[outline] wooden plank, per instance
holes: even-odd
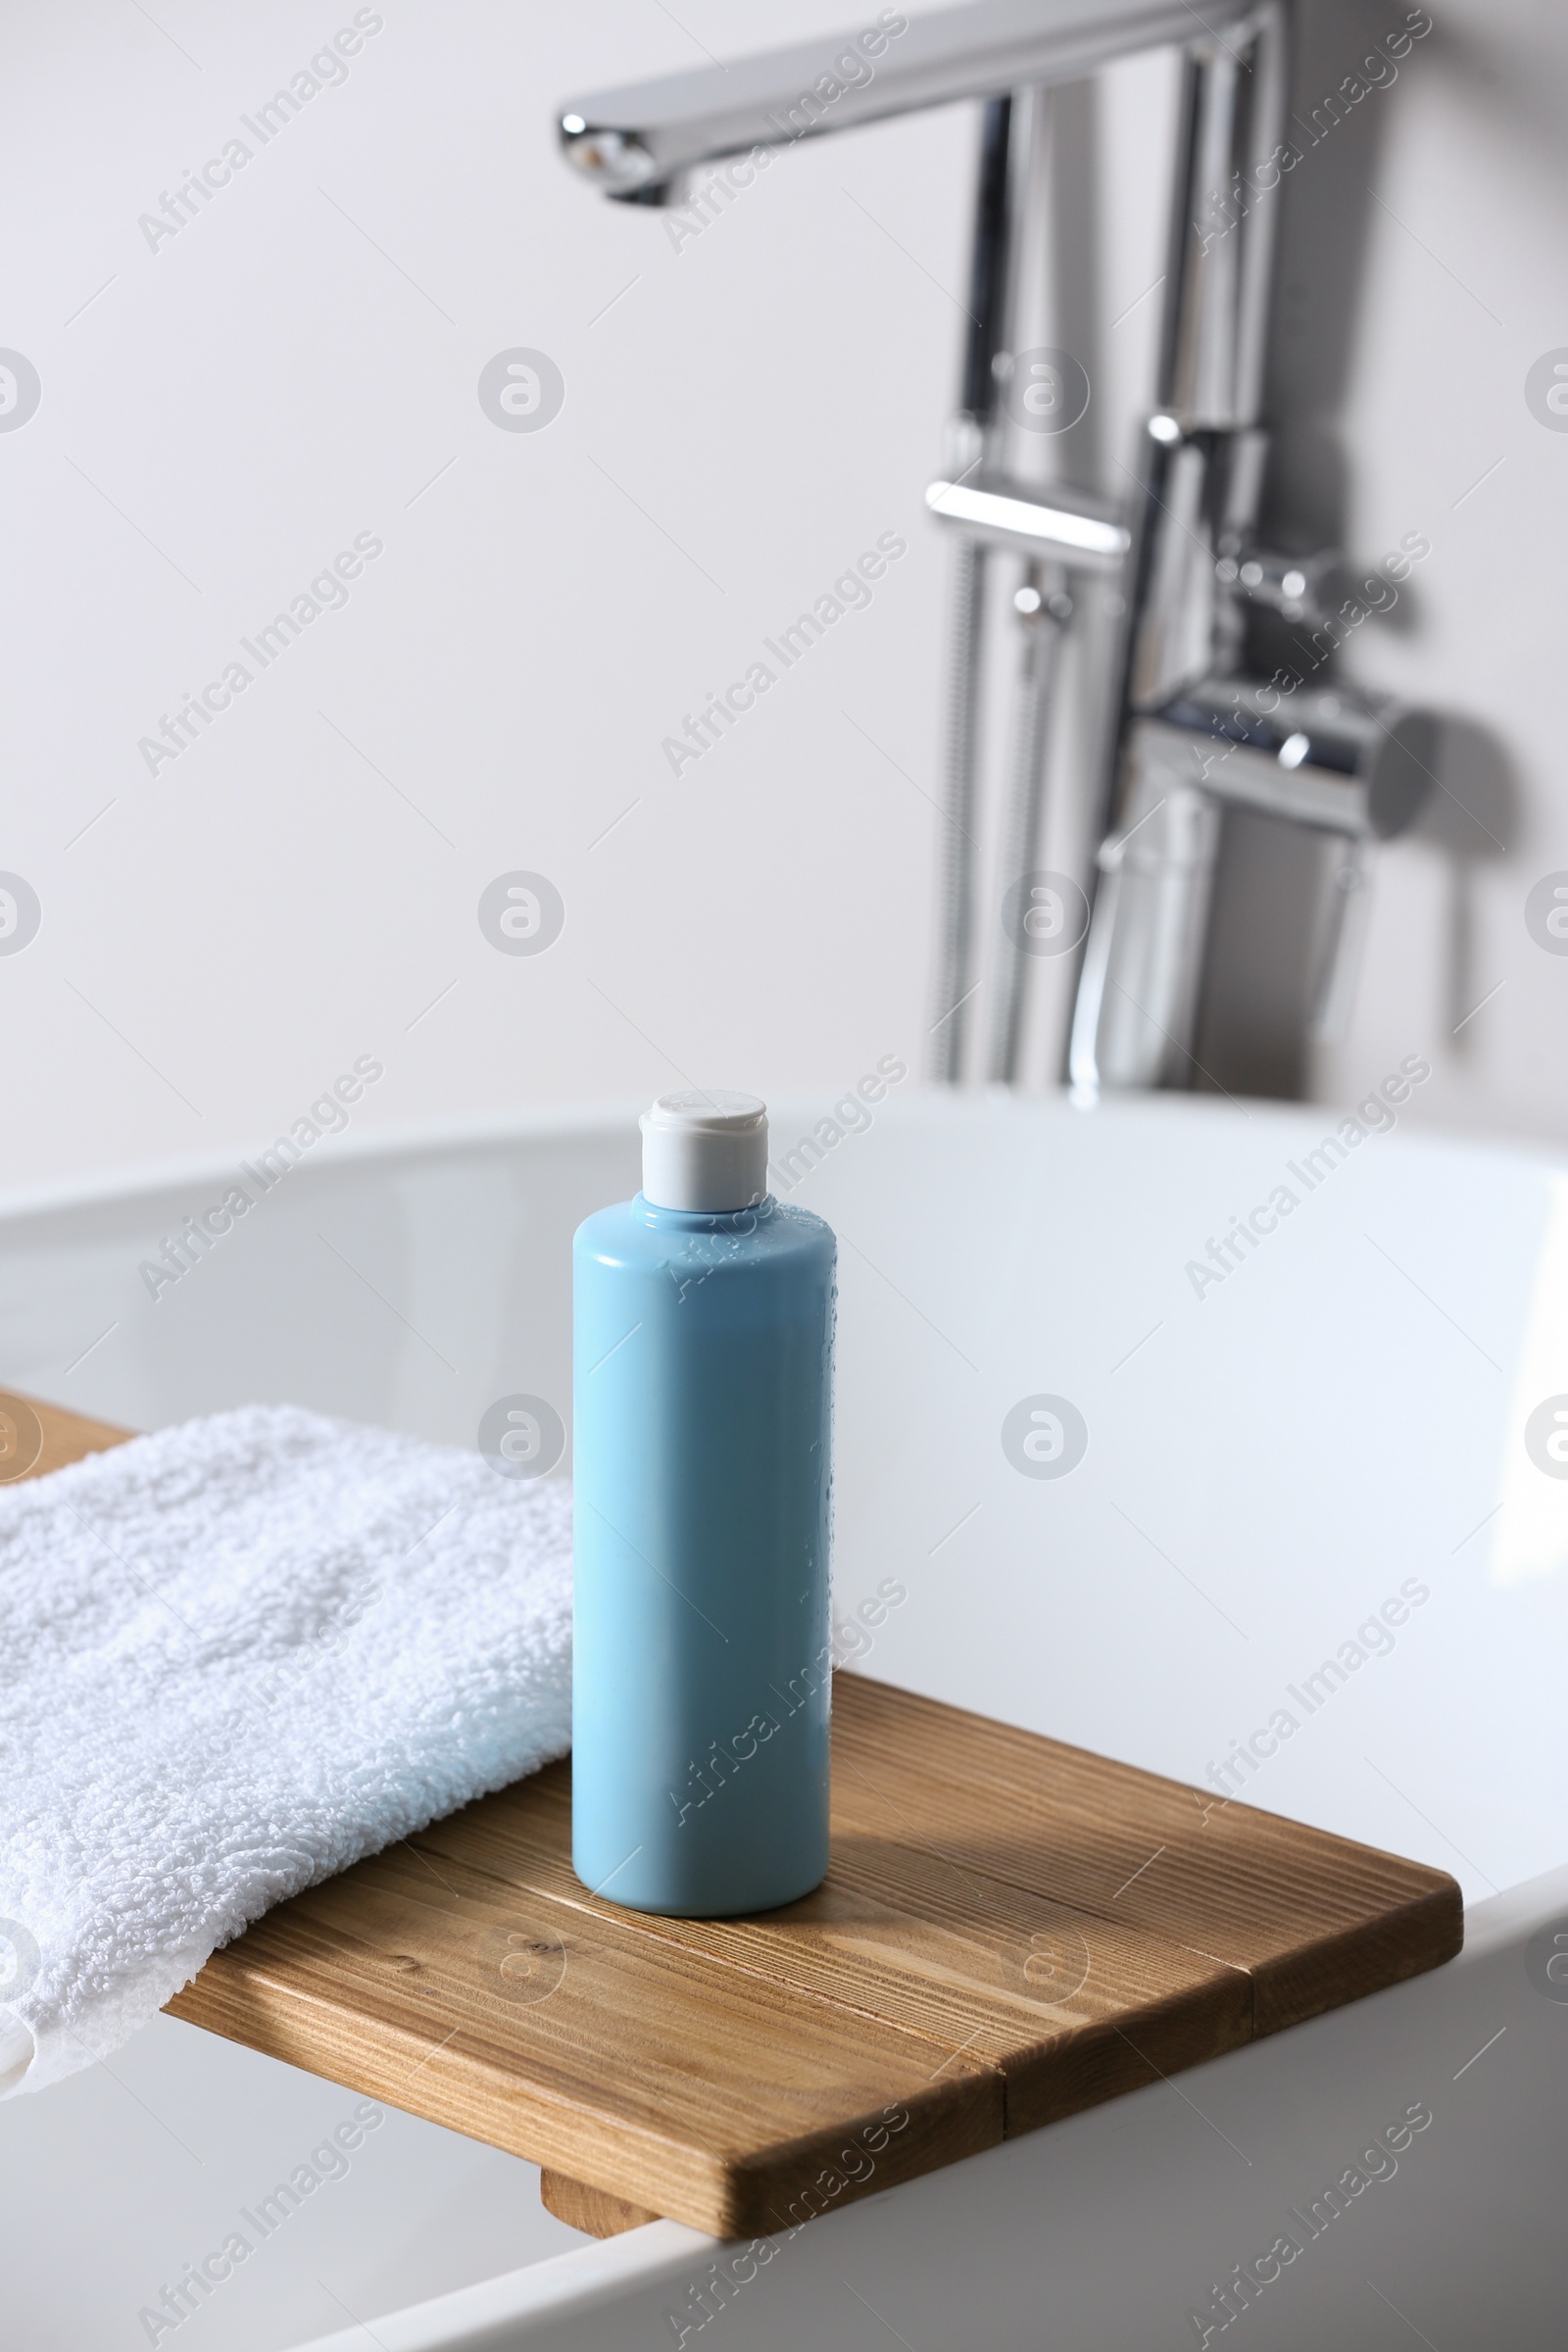
[[[436,1863],[397,1846],[275,1909],[220,1953],[169,2005],[172,2013],[718,2236],[758,2235],[998,2143],[1003,2135],[1003,2085],[998,2072],[895,2027],[737,1970],[700,1966],[663,1940],[505,1883],[445,1855]]]
[[[662,2212],[720,2235],[761,2233],[952,2161],[1439,1963],[1460,1945],[1459,1890],[1446,1875],[906,1692],[843,1674],[834,1681],[833,1859],[825,1885],[802,1902],[753,1920],[678,1922],[624,1911],[580,1887],[569,1868],[569,1765],[553,1766],[274,1910],[211,1962],[170,2006],[173,2013],[542,2164],[566,2218],[605,2232]],[[15,1461],[36,1438],[32,1476],[125,1435],[27,1399],[0,1399]]]
[[[16,1483],[46,1474],[87,1454],[124,1443],[133,1432],[88,1420],[43,1400],[0,1389],[0,1483]]]
[[[834,1686],[834,1822],[837,1835],[887,1837],[893,1826],[1021,1888],[1126,1924],[1248,1971],[1254,1983],[1254,2033],[1265,2034],[1438,1964],[1461,1948],[1463,1898],[1446,1874],[906,1691],[840,1674]]]
[[[599,2238],[619,2234],[662,2217],[654,2212],[574,2180],[548,2167],[540,2167],[540,2198],[546,2209],[572,2228]]]
[[[674,1945],[694,1960],[740,1969],[928,2035],[946,2051],[959,2049],[998,2068],[1004,2080],[1006,2132],[1029,2130],[1240,2045],[1251,2036],[1251,1987],[1247,1973],[953,1864],[906,1839],[840,1838],[824,1886],[795,1904],[753,1919],[691,1921],[632,1913],[585,1890],[570,1869],[569,1764],[562,1764],[420,1832],[413,1845],[444,1869],[461,1860],[517,1887]]]

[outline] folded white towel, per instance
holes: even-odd
[[[562,1481],[512,1481],[475,1454],[331,1422],[297,1408],[250,1407],[172,1428],[0,1494],[0,2091],[39,2088],[112,2052],[222,1944],[273,1904],[564,1752],[570,1741],[570,1492]]]

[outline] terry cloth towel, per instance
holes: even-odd
[[[566,1751],[570,1725],[570,1491],[563,1482],[511,1480],[478,1455],[326,1420],[300,1408],[256,1406],[188,1422],[0,1493],[0,2092],[40,2088],[113,2052],[223,1944],[272,1905]]]

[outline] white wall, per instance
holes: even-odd
[[[1544,0],[1460,1],[1410,58],[1396,87],[1369,103],[1387,108],[1375,190],[1380,206],[1355,317],[1356,347],[1339,434],[1348,452],[1355,546],[1372,556],[1410,529],[1431,537],[1434,552],[1412,580],[1408,627],[1391,625],[1353,650],[1359,677],[1429,701],[1452,718],[1451,800],[1437,801],[1418,837],[1387,854],[1357,1015],[1347,1045],[1323,1058],[1321,1091],[1347,1093],[1415,1047],[1432,1052],[1436,1071],[1421,1115],[1439,1124],[1561,1137],[1568,1129],[1568,957],[1544,951],[1525,929],[1525,900],[1543,876],[1568,867],[1568,795],[1561,710],[1568,473],[1568,432],[1544,429],[1525,406],[1525,377],[1540,356],[1568,348],[1568,289],[1562,260],[1568,214],[1568,22]]]
[[[355,17],[351,6],[16,1],[0,29],[0,201],[11,229],[1,340],[37,367],[42,404],[0,447],[7,546],[0,863],[36,889],[43,926],[23,954],[0,957],[7,1185],[249,1141],[292,1120],[356,1054],[384,1062],[362,1123],[651,1091],[679,1080],[836,1090],[887,1053],[924,1057],[944,564],[920,504],[954,383],[974,122],[954,111],[792,150],[700,237],[675,248],[662,216],[598,200],[557,157],[551,110],[572,92],[838,25],[843,5],[605,2],[591,12],[391,1],[348,72],[265,146],[238,124]],[[1377,186],[1341,437],[1349,452],[1346,543],[1372,556],[1412,527],[1433,538],[1406,631],[1363,632],[1354,667],[1463,714],[1513,779],[1508,849],[1466,863],[1474,905],[1468,968],[1450,971],[1450,849],[1412,841],[1386,858],[1360,1011],[1320,1084],[1345,1091],[1418,1045],[1439,1058],[1425,1112],[1448,1123],[1558,1132],[1568,1120],[1568,1074],[1552,1043],[1568,963],[1532,945],[1521,916],[1529,885],[1568,858],[1553,702],[1567,442],[1525,411],[1525,368],[1568,334],[1561,288],[1563,32],[1522,0],[1486,16],[1467,0],[1378,96]],[[885,532],[908,542],[879,584],[703,761],[672,777],[661,741]],[[1104,318],[1139,295],[1160,187],[1146,71],[1106,108]],[[475,920],[483,886],[518,867],[549,875],[567,908],[562,938],[538,958],[496,954]],[[501,432],[479,409],[479,369],[510,346],[544,349],[564,374],[565,407],[542,433]],[[238,649],[361,532],[385,550],[266,672]],[[137,742],[236,657],[258,675],[201,738],[150,775]],[[152,251],[137,219],[237,133],[255,152],[204,213]],[[1106,453],[1123,455],[1133,382],[1121,367]],[[1450,1041],[1462,1006],[1501,980],[1493,1002]]]

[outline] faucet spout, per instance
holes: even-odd
[[[683,172],[717,159],[956,101],[1080,78],[1119,56],[1193,38],[1196,17],[1184,0],[975,0],[915,19],[887,6],[862,27],[836,39],[815,39],[739,61],[593,93],[563,106],[557,123],[567,158],[613,199],[651,204],[671,202]],[[1254,0],[1206,0],[1201,25],[1211,31],[1247,17]]]
[[[1235,806],[1288,820],[1338,844],[1338,866],[1309,1026],[1321,1036],[1345,1015],[1365,917],[1367,843],[1409,822],[1436,755],[1419,713],[1392,725],[1348,693],[1249,677],[1249,614],[1260,607],[1294,623],[1316,612],[1336,560],[1268,549],[1257,530],[1267,446],[1261,409],[1278,186],[1296,157],[1286,141],[1286,0],[974,0],[922,17],[887,5],[858,31],[576,99],[558,118],[567,159],[615,200],[652,204],[679,201],[688,174],[712,162],[952,102],[984,99],[960,392],[927,506],[955,538],[931,1070],[946,1082],[965,1075],[981,878],[975,855],[988,567],[995,557],[1023,570],[1011,604],[1022,631],[1001,928],[1013,953],[996,948],[990,1074],[1016,1080],[1027,977],[1015,892],[1061,907],[1060,878],[1035,872],[1058,656],[1081,590],[1100,646],[1075,675],[1103,682],[1078,787],[1102,849],[1084,888],[1066,878],[1084,912],[1075,937],[1046,951],[1079,956],[1066,1069],[1079,1103],[1113,1086],[1188,1083],[1224,808]],[[1019,214],[1037,196],[1056,104],[1043,94],[1133,53],[1164,46],[1180,53],[1175,150],[1154,393],[1135,493],[1112,500],[1020,459],[1017,416],[999,392],[1022,357],[1044,377],[1068,354],[1015,350],[1022,318]]]

